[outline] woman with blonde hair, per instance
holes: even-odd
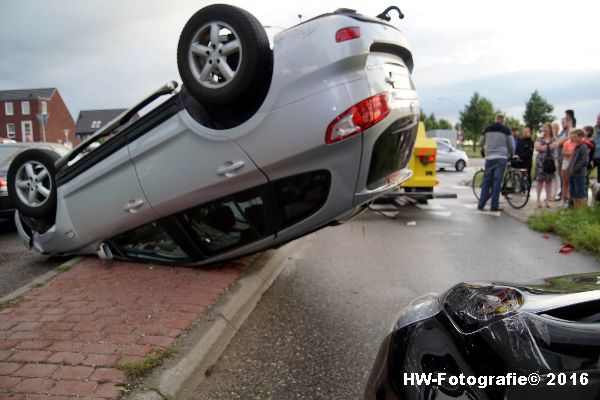
[[[555,139],[559,134],[560,126],[560,124],[555,122],[556,123],[552,123],[551,128],[552,130],[552,134]],[[543,130],[543,127],[542,128]]]
[[[558,147],[558,141],[553,135],[553,128],[551,124],[545,123],[542,128],[543,136],[537,139],[534,147],[537,152],[535,164],[535,174],[537,197],[537,207],[540,208],[542,207],[540,196],[541,197],[542,188],[545,187],[546,198],[545,199],[545,207],[550,207],[549,203],[554,194],[552,188],[556,170],[555,155],[555,151]]]

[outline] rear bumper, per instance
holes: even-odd
[[[375,194],[384,193],[395,188],[411,178],[413,173],[408,164],[417,133],[417,116],[412,114],[407,108],[400,107],[393,110],[384,122],[388,121],[387,125],[377,126],[368,130],[363,133],[363,151],[358,181],[357,190],[355,194],[354,204],[361,204],[372,199]],[[394,121],[390,125],[389,121]]]
[[[434,176],[425,176],[421,175],[413,174],[412,178],[402,184],[402,188],[417,188],[421,189],[432,188],[436,186],[437,182]]]

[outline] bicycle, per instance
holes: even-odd
[[[527,204],[530,194],[531,184],[528,177],[526,169],[516,168],[509,163],[503,179],[501,193],[506,199],[509,205],[515,209],[521,209]],[[484,169],[480,168],[474,175],[471,184],[473,192],[477,200],[479,200],[484,177]]]

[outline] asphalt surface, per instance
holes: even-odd
[[[0,220],[0,297],[5,296],[23,285],[28,283],[38,276],[58,266],[66,260],[65,258],[54,258],[50,259],[27,249],[21,242],[18,237],[14,223],[10,220]]]
[[[561,245],[557,238],[545,239],[522,223],[505,214],[482,213],[475,211],[476,203],[470,188],[461,186],[461,182],[470,179],[476,168],[470,167],[462,173],[450,172],[437,173],[442,185],[435,191],[458,193],[459,199],[431,201],[428,206],[408,206],[401,209],[394,220],[373,212],[365,213],[345,225],[322,230],[303,239],[304,245],[293,257],[293,262],[266,293],[230,345],[205,379],[200,378],[192,399],[359,399],[380,343],[400,310],[417,296],[431,292],[440,292],[459,282],[467,280],[515,282],[550,276],[599,270],[600,266],[593,258],[581,254],[559,255],[556,251]]]

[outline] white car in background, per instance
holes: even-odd
[[[437,147],[436,168],[440,170],[448,168],[453,168],[460,172],[464,170],[468,164],[468,157],[465,152],[456,148],[449,144],[447,139],[441,138],[435,138]]]

